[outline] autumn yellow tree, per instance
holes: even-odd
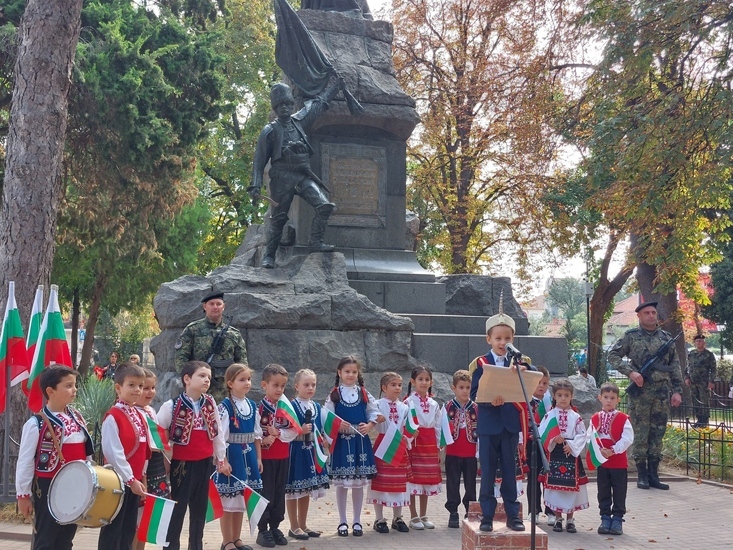
[[[538,213],[540,192],[550,181],[556,154],[557,139],[549,122],[563,93],[549,68],[555,51],[560,44],[559,28],[567,16],[561,5],[534,0],[392,0],[395,35],[395,67],[401,84],[416,101],[422,123],[409,143],[409,206],[419,214],[422,222],[419,255],[423,263],[437,262],[449,273],[491,272],[500,260],[505,269],[510,245],[518,264],[526,265],[542,247],[547,227]]]

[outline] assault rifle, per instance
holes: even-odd
[[[643,378],[645,383],[651,382],[651,372],[655,369],[664,372],[671,372],[671,366],[664,364],[658,365],[657,363],[669,350],[683,333],[681,330],[677,335],[663,344],[654,355],[645,361],[639,371]],[[631,380],[625,392],[630,396],[635,397],[641,394],[642,389]]]

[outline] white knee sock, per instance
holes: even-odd
[[[375,516],[377,521],[384,519],[384,515],[383,510],[384,506],[382,504],[378,504],[374,503]]]
[[[353,522],[356,523],[360,523],[360,516],[362,511],[364,491],[363,487],[358,488],[352,488],[352,497],[353,513],[354,517]]]
[[[340,523],[347,523],[346,512],[346,506],[348,489],[344,487],[336,486],[336,499],[339,516]]]
[[[394,507],[393,510],[393,519],[397,519],[397,518],[402,516],[402,508],[401,506],[399,507]]]

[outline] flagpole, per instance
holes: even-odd
[[[5,370],[5,384],[6,388],[5,401],[4,428],[3,447],[3,491],[0,497],[3,502],[10,502],[9,476],[10,458],[9,448],[10,440],[9,434],[10,426],[10,409],[9,405],[10,397],[10,382],[11,370],[9,349],[6,353],[7,360]],[[8,301],[14,294],[14,281],[9,281]]]

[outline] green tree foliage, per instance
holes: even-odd
[[[548,122],[561,89],[548,70],[552,54],[560,39],[557,30],[567,11],[559,4],[535,0],[499,0],[476,2],[457,0],[393,0],[395,66],[401,86],[415,99],[422,122],[409,144],[410,173],[409,208],[421,215],[422,228],[418,253],[423,264],[438,262],[449,273],[480,272],[495,267],[497,259],[504,260],[509,242],[516,246],[518,265],[527,265],[543,247],[540,238],[547,226],[538,214],[538,192],[550,178],[557,145]]]
[[[242,243],[246,229],[264,213],[265,205],[255,211],[246,192],[251,180],[253,154],[260,130],[267,122],[270,111],[269,88],[280,76],[274,58],[275,27],[271,0],[229,0],[227,4],[228,16],[217,23],[220,34],[219,50],[223,57],[222,70],[226,80],[222,91],[221,116],[207,126],[207,137],[198,150],[199,168],[198,186],[210,209],[210,225],[201,250],[197,268],[199,272],[205,272],[229,262],[238,246]]]
[[[577,102],[565,113],[560,128],[583,153],[582,163],[555,196],[556,218],[565,229],[564,239],[589,241],[601,231],[611,235],[603,262],[609,261],[619,242],[633,236],[632,245],[622,275],[628,277],[635,265],[640,267],[636,279],[645,298],[659,298],[662,316],[672,317],[677,308],[675,293],[678,284],[690,296],[703,303],[708,299],[697,284],[699,267],[718,258],[717,244],[729,222],[732,114],[730,44],[733,29],[730,3],[721,1],[690,2],[679,0],[637,0],[630,2],[587,1],[580,24],[584,35],[605,45],[600,62],[590,72]],[[602,277],[593,299],[592,332],[600,334],[599,325],[614,293],[622,287],[626,279]]]
[[[577,279],[569,278],[559,278],[553,280],[548,290],[547,301],[549,305],[558,309],[562,318],[565,322],[561,333],[568,341],[569,349],[586,348],[587,329],[586,304],[583,283]]]

